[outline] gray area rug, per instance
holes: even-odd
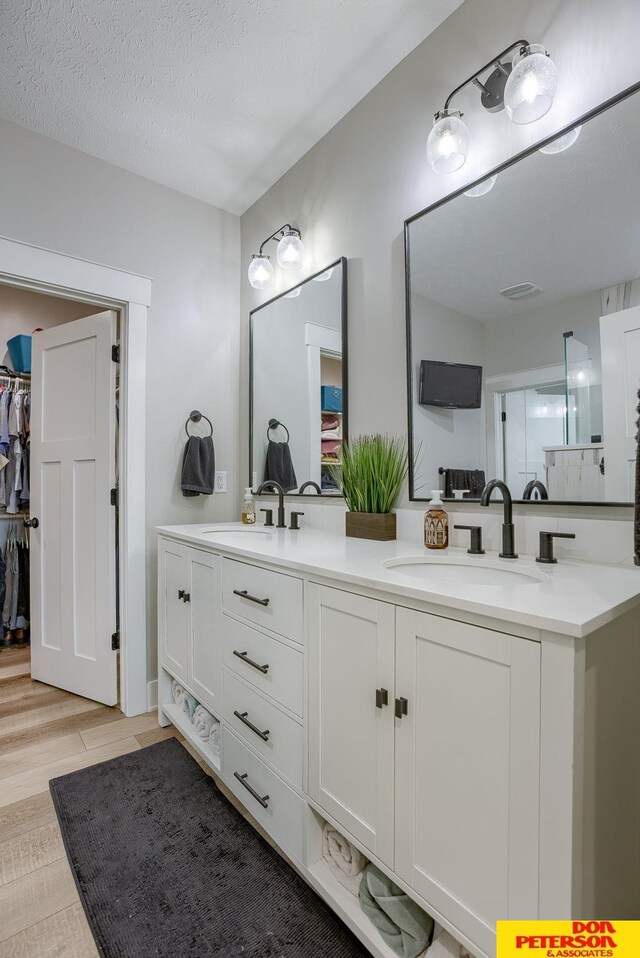
[[[50,781],[50,787],[71,867],[99,952],[105,958],[236,958],[371,958],[346,926],[240,815],[175,738]]]

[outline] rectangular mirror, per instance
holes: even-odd
[[[515,500],[548,495],[549,500],[576,503],[631,503],[633,496],[638,389],[640,380],[640,96],[636,87],[588,116],[570,148],[554,152],[558,140],[542,149],[534,148],[495,171],[493,186],[481,196],[458,192],[405,222],[409,433],[415,464],[410,476],[410,497],[415,500],[430,498],[430,489],[444,489],[447,498],[478,498],[486,481],[496,477],[506,482]]]
[[[341,258],[302,283],[250,312],[250,481],[253,488],[266,479],[278,480],[286,492],[296,492],[308,482],[315,483],[322,495],[339,495],[338,490],[330,474],[329,466],[340,461],[341,444],[347,437],[348,390],[347,385],[347,281],[346,258]],[[313,485],[304,490],[315,495]]]

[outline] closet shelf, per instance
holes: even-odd
[[[330,410],[321,409],[321,414],[327,415],[331,415],[342,416],[344,412],[340,411]]]

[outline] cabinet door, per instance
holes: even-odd
[[[221,592],[221,562],[220,557],[207,552],[189,548],[186,554],[190,601],[190,653],[188,683],[193,693],[202,704],[219,714],[221,709],[222,611]]]
[[[189,606],[179,594],[188,592],[186,557],[186,548],[168,539],[160,538],[158,542],[158,622],[160,655],[161,663],[178,678],[186,682],[188,675],[188,648]]]
[[[309,588],[309,787],[310,797],[367,848],[389,866],[393,866],[393,787],[394,741],[393,697],[394,679],[394,606],[345,592],[311,584]],[[376,706],[376,689],[386,689],[389,703],[383,707]]]
[[[499,919],[536,919],[538,910],[538,820],[540,701],[540,644],[431,615],[396,609],[396,693],[408,699],[407,714],[396,723],[396,872],[418,893],[489,954],[495,954],[495,922]]]

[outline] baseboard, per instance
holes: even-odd
[[[157,707],[158,701],[158,680],[154,680],[147,683],[147,707],[148,711],[151,711]]]

